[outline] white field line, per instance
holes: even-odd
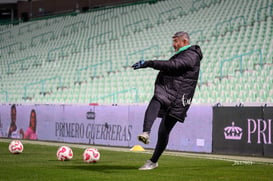
[[[192,153],[186,152],[170,151],[166,151],[165,150],[164,155],[177,156],[193,158],[205,159],[220,160],[224,161],[233,162],[233,165],[248,165],[257,164],[272,165],[273,167],[273,158],[264,157],[246,156],[224,155],[215,154],[203,153]],[[25,143],[30,144],[34,144],[52,146],[58,147],[64,145],[71,147],[80,148],[84,149],[88,147],[96,147],[97,149],[114,151],[131,152],[129,148],[125,147],[121,147],[103,146],[97,145],[81,144],[75,143],[53,142],[47,141],[25,140],[21,140],[23,144]],[[152,154],[152,150],[147,150],[143,151],[134,151],[138,153]],[[0,142],[9,142],[12,140],[10,139],[4,138],[0,138]]]

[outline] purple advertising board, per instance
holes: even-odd
[[[40,140],[88,144],[129,147],[139,144],[146,148],[154,148],[157,140],[157,130],[161,119],[156,119],[151,132],[151,143],[148,145],[144,145],[137,140],[137,135],[142,132],[143,121],[144,115],[147,105],[120,105],[116,106],[108,105],[91,106],[87,105],[54,105],[42,104],[40,105],[16,105],[16,125],[17,129],[13,131],[13,136],[23,139],[25,133],[29,131],[31,115],[31,111],[35,109],[36,115],[35,134],[37,139]],[[192,105],[189,111],[184,123],[177,123],[171,133],[167,149],[179,151],[206,152],[210,153],[212,150],[212,106]],[[7,133],[11,126],[11,109],[12,105],[0,105],[0,137],[12,137]]]

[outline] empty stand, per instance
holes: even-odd
[[[132,64],[140,59],[151,60],[168,60],[174,53],[171,43],[171,38],[174,33],[181,30],[189,32],[191,39],[191,44],[199,44],[205,56],[202,61],[198,86],[192,103],[226,103],[257,102],[264,103],[273,101],[272,81],[273,45],[273,29],[272,0],[244,0],[240,1],[232,0],[208,0],[204,1],[190,0],[168,0],[150,4],[139,4],[96,11],[70,16],[64,16],[7,26],[0,26],[1,51],[0,64],[0,101],[6,103],[20,103],[24,102],[41,103],[68,103],[77,104],[94,102],[103,103],[147,103],[153,95],[153,87],[157,71],[149,69],[135,71],[130,68]]]

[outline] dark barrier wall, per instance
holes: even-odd
[[[267,144],[264,144],[264,155],[267,156],[273,156],[273,152],[272,135],[272,126],[273,112],[273,108],[271,107],[267,107],[263,109],[264,116],[264,120],[263,124],[267,123],[267,128],[264,128],[267,130],[268,136],[267,140]]]
[[[22,13],[26,13],[29,14],[29,17],[39,17],[45,15],[52,15],[56,13],[59,14],[62,12],[69,12],[77,10],[81,10],[84,8],[94,8],[108,6],[112,6],[131,3],[143,2],[143,0],[90,0],[55,0],[57,1],[49,0],[44,0],[40,1],[19,1],[17,6],[18,10],[18,18],[22,18]]]
[[[230,154],[248,155],[267,156],[273,156],[272,133],[272,129],[273,107],[214,107],[213,110],[213,153]]]

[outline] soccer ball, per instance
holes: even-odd
[[[71,148],[67,146],[62,146],[58,148],[56,155],[58,160],[62,161],[71,160],[73,157],[73,152]]]
[[[21,141],[17,140],[14,140],[10,142],[9,147],[9,151],[14,154],[18,154],[23,152],[23,143],[22,145]]]
[[[95,148],[86,148],[83,154],[83,161],[87,163],[95,163],[99,161],[100,157],[100,152]]]

